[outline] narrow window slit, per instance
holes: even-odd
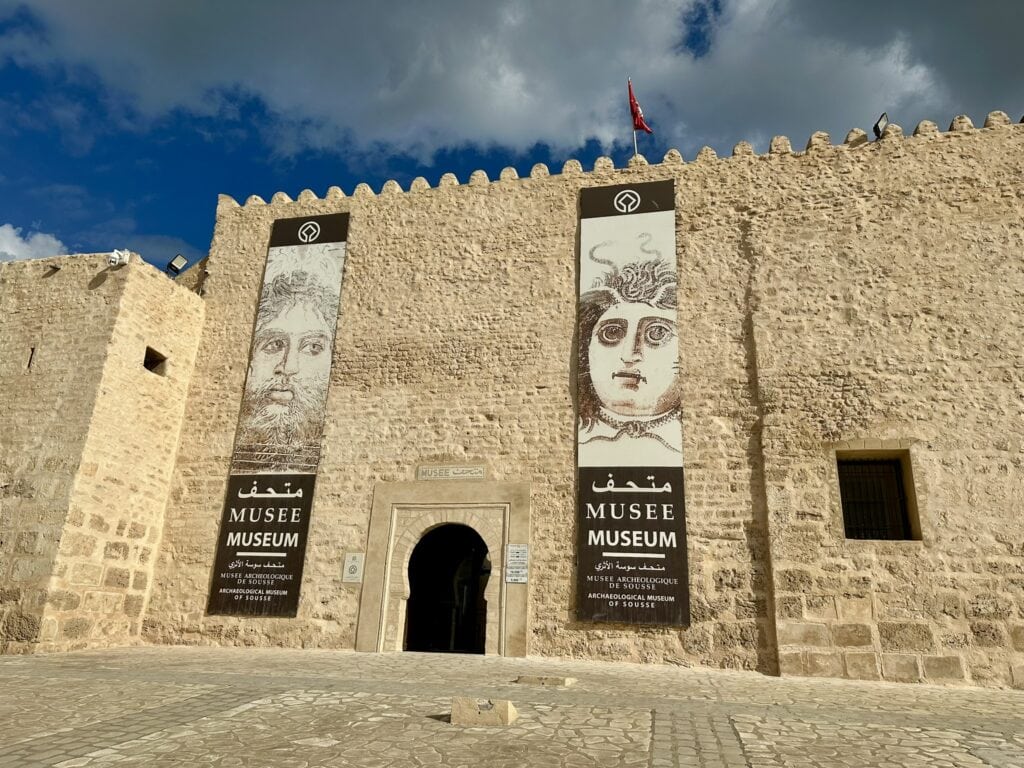
[[[167,357],[147,345],[144,358],[143,366],[149,371],[162,376],[166,376],[167,361]]]

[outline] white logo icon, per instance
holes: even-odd
[[[301,242],[308,243],[315,241],[319,236],[321,231],[319,225],[314,221],[307,221],[300,226],[298,230],[298,237]]]
[[[632,189],[626,189],[618,193],[613,200],[613,205],[616,210],[621,213],[631,213],[639,207],[641,200],[640,195]]]

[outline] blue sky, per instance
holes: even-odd
[[[868,129],[882,110],[909,132],[921,118],[946,126],[955,114],[966,113],[980,126],[988,110],[1004,109],[1017,121],[1024,112],[1024,85],[1018,58],[1024,16],[1012,0],[978,2],[863,0],[858,4],[804,0],[520,0],[351,3],[331,0],[286,3],[184,0],[163,3],[120,0],[0,0],[0,260],[129,247],[160,267],[179,251],[195,261],[209,247],[218,192],[238,198],[341,187],[348,194],[363,180],[376,190],[393,177],[405,188],[420,174],[433,184],[447,171],[464,181],[479,167],[495,179],[505,165],[524,175],[538,161],[557,171],[571,157],[589,167],[603,153],[623,164],[632,150],[624,80],[630,75],[655,135],[641,138],[641,151],[654,162],[675,146],[690,160],[704,144],[726,154],[739,139],[763,151],[772,135],[788,135],[799,148],[814,130],[827,130],[838,142],[852,126]]]

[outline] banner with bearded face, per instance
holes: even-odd
[[[266,616],[296,616],[306,541],[319,460],[346,248],[348,214],[336,214],[274,221],[254,326],[249,363],[242,399],[207,613]]]
[[[577,361],[577,617],[589,621],[680,626],[689,624],[689,605],[679,371],[678,295],[673,181],[582,189],[581,203]]]
[[[232,462],[233,469],[249,472],[293,471],[315,472],[318,464],[331,362],[331,353],[338,312],[339,292],[325,280],[324,270],[308,258],[300,261],[300,268],[276,274],[264,284],[258,309],[252,348]],[[338,247],[306,246],[319,251],[317,261],[333,266],[325,257],[336,255],[339,262],[343,258],[344,244],[329,244]],[[278,248],[270,251],[275,262],[287,260],[294,248]]]

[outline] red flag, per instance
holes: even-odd
[[[631,81],[628,78],[628,91],[630,108],[633,124],[633,131],[642,130],[649,134],[653,134],[653,130],[646,124],[642,110],[634,94]]]

